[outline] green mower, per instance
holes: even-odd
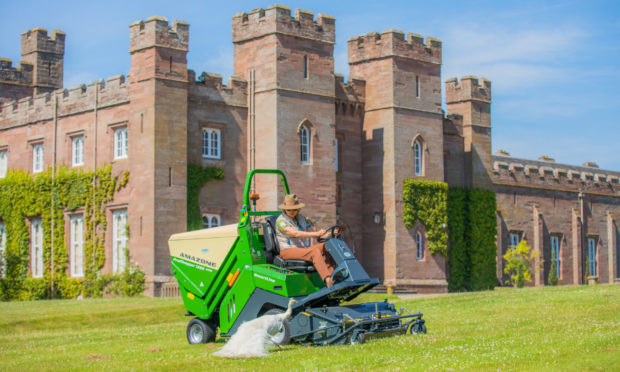
[[[172,235],[169,242],[173,275],[177,278],[188,316],[193,316],[187,327],[187,338],[190,344],[214,342],[218,328],[222,337],[231,337],[242,323],[263,315],[284,312],[291,297],[297,301],[291,318],[273,340],[281,345],[292,343],[315,345],[362,343],[369,338],[408,333],[426,333],[426,326],[421,313],[413,313],[402,307],[397,311],[394,305],[386,301],[343,306],[339,304],[349,301],[380,283],[378,279],[369,277],[347,245],[336,233],[338,226],[329,227],[330,237],[326,241],[326,246],[337,266],[332,275],[335,284],[327,288],[310,262],[294,260],[283,260],[279,255],[278,243],[275,234],[275,221],[281,211],[256,211],[257,194],[249,194],[254,174],[273,174],[279,176],[285,193],[289,193],[286,177],[280,170],[257,169],[249,172],[244,189],[244,203],[240,212],[240,222],[236,224]]]

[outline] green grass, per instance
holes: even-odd
[[[72,301],[63,300],[28,302],[0,303],[0,370],[14,371],[31,370],[205,370],[217,368],[221,371],[254,370],[276,371],[285,370],[512,370],[530,371],[551,370],[561,371],[620,370],[620,285],[600,285],[593,286],[529,288],[519,290],[509,289],[404,300],[389,296],[391,301],[410,310],[423,312],[428,329],[428,335],[406,335],[368,341],[363,345],[322,347],[287,346],[282,352],[275,351],[265,358],[240,360],[225,360],[210,355],[224,343],[220,340],[213,344],[190,346],[185,339],[185,327],[189,318],[184,317],[185,311],[180,299],[161,299],[139,298]],[[361,297],[359,302],[382,300],[386,295],[367,294]]]

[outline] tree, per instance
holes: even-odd
[[[550,271],[548,277],[548,283],[553,286],[557,285],[558,283],[557,268],[558,262],[556,256],[555,250],[551,249],[551,262]]]
[[[503,257],[506,262],[504,273],[510,275],[510,279],[505,283],[511,284],[519,288],[523,287],[526,281],[531,283],[531,272],[530,270],[533,266],[534,259],[539,255],[536,251],[532,251],[526,240],[522,240],[517,246],[512,246]],[[533,268],[535,270],[539,270],[539,268]]]

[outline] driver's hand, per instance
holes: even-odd
[[[319,237],[321,237],[326,234],[326,230],[324,229],[320,229],[322,230],[317,231],[314,236],[318,238]]]

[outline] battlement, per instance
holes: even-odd
[[[140,20],[135,22],[130,25],[130,54],[154,46],[185,51],[188,52],[189,38],[189,24],[180,20],[173,20],[172,26],[170,26],[167,19],[163,17],[154,16],[149,18],[145,21]]]
[[[558,184],[570,189],[580,190],[584,188],[594,191],[599,190],[609,192],[609,186],[618,186],[620,183],[620,172],[616,172],[581,166],[574,166],[563,164],[558,164],[553,161],[545,160],[532,160],[518,159],[503,155],[494,155],[492,169],[495,181],[502,183],[512,183],[525,185],[544,186],[550,186],[557,187]]]
[[[482,102],[491,103],[491,81],[485,78],[479,79],[475,76],[465,76],[461,78],[460,84],[457,78],[451,78],[445,81],[446,97],[446,104],[456,103],[473,100]]]
[[[398,57],[417,60],[423,62],[435,64],[442,64],[442,45],[441,41],[432,37],[427,37],[425,41],[421,35],[409,33],[405,39],[405,33],[399,30],[389,29],[380,34],[376,32],[371,32],[361,36],[357,36],[353,37],[348,40],[348,53],[349,63],[353,64],[375,59],[389,57]]]
[[[236,106],[247,106],[247,81],[241,78],[234,76],[229,77],[225,86],[222,82],[222,76],[219,74],[204,72],[196,80],[194,71],[189,69],[188,74],[190,81],[195,83],[190,85],[189,95],[191,102],[195,102],[199,104],[210,103],[215,103]]]
[[[60,55],[64,55],[66,34],[62,31],[58,30],[52,30],[52,34],[48,36],[48,31],[44,28],[35,28],[21,34],[21,52],[22,56],[37,52],[44,53],[48,53]]]
[[[58,116],[70,115],[92,109],[95,101],[95,86],[99,85],[98,102],[98,107],[105,107],[129,101],[129,86],[124,75],[117,75],[109,78],[105,81],[99,80],[92,82],[87,85],[83,84],[67,89],[59,89],[49,93],[38,94],[0,105],[0,129],[41,121],[50,120],[53,116],[53,96],[58,94]]]
[[[290,8],[282,5],[273,5],[264,9],[262,8],[255,9],[248,13],[239,13],[234,16],[232,20],[233,42],[238,43],[246,41],[267,35],[274,34],[288,35],[332,44],[335,43],[335,19],[328,15],[318,14],[316,20],[314,20],[314,14],[308,10],[297,9],[292,17]]]
[[[343,74],[335,73],[335,82],[336,86],[335,88],[336,98],[339,100],[352,102],[364,104],[365,100],[365,95],[366,81],[354,77],[350,77],[348,82],[345,82]]]
[[[12,66],[12,60],[7,58],[0,58],[0,82],[4,82],[17,84],[24,85],[31,85],[33,81],[33,65],[20,60],[19,67],[16,68]]]

